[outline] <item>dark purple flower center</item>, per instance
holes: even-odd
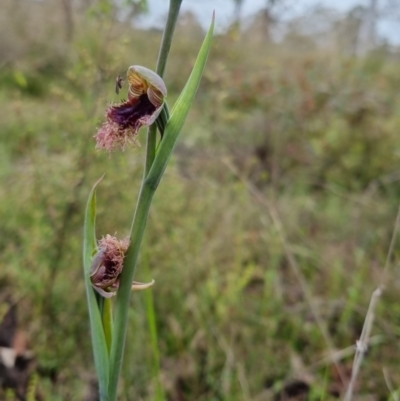
[[[125,129],[130,127],[136,129],[140,123],[139,124],[138,120],[146,116],[151,116],[155,112],[156,108],[150,101],[147,94],[142,94],[139,98],[127,101],[115,106],[111,106],[107,114],[108,118],[119,125],[121,129]]]
[[[118,266],[116,266],[115,262],[107,258],[106,258],[103,263],[105,268],[103,279],[104,280],[110,280],[115,279],[117,274],[118,274]]]

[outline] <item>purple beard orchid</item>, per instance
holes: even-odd
[[[106,298],[110,298],[115,295],[117,290],[119,287],[120,278],[123,268],[123,262],[130,243],[129,239],[118,240],[115,236],[107,235],[98,242],[99,250],[93,259],[90,274],[90,279],[95,290],[102,296]],[[142,290],[148,288],[154,284],[154,279],[150,283],[142,283],[134,281],[132,284],[132,290]]]
[[[125,254],[129,246],[129,239],[120,240],[110,235],[108,235],[99,241],[99,250],[93,259],[90,274],[91,281],[94,288],[98,293],[104,297],[108,298],[113,296],[118,288],[120,275],[122,271]]]
[[[128,95],[128,100],[115,104],[111,104],[106,111],[106,121],[100,128],[95,136],[97,144],[97,148],[104,149],[110,152],[116,148],[124,149],[128,143],[137,143],[136,137],[139,131],[142,126],[149,126],[154,123],[163,108],[165,99],[167,95],[167,90],[164,82],[161,77],[154,72],[142,66],[132,66],[128,68],[127,79],[129,84]]]

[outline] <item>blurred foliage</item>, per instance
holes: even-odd
[[[157,281],[153,291],[161,368],[155,367],[145,293],[134,294],[121,400],[154,400],[159,379],[168,400],[266,400],[279,398],[295,379],[310,386],[309,399],[332,399],[344,390],[335,366],[323,360],[330,352],[301,287],[286,258],[283,244],[270,218],[267,203],[277,209],[286,233],[286,246],[291,250],[309,287],[313,303],[337,350],[351,346],[359,336],[370,296],[379,283],[390,240],[399,199],[400,115],[398,56],[381,48],[364,60],[312,46],[306,51],[296,51],[297,43],[313,40],[291,32],[280,45],[265,41],[255,24],[250,30],[218,36],[200,90],[172,162],[155,198],[137,277],[141,282],[153,277]],[[117,20],[104,2],[82,2],[82,14],[75,13],[72,39],[60,33],[65,15],[51,2],[6,1],[1,5],[9,14],[8,34],[0,39],[0,113],[1,129],[0,156],[0,253],[0,283],[2,303],[9,295],[19,306],[20,328],[28,335],[37,360],[35,383],[37,399],[84,400],[92,381],[93,366],[81,263],[81,248],[84,202],[93,183],[105,172],[98,194],[99,219],[98,235],[128,233],[142,171],[143,147],[109,155],[95,151],[93,135],[102,121],[106,104],[119,98],[114,92],[115,78],[134,63],[154,68],[161,35],[157,30],[144,31]],[[377,345],[372,346],[362,369],[357,392],[379,400],[389,398],[381,367],[388,369],[393,383],[400,383],[398,366],[400,309],[397,301],[400,283],[393,269],[373,327]],[[181,18],[166,75],[171,106],[190,73],[203,33],[189,14]],[[351,354],[338,362],[339,368],[348,376],[352,361]],[[396,249],[392,264],[397,265],[400,257]],[[44,25],[43,15],[53,16]]]

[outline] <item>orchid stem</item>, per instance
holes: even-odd
[[[110,355],[111,350],[112,338],[113,325],[112,310],[112,304],[111,299],[108,298],[104,298],[103,310],[102,315],[102,320],[105,337],[107,348]]]
[[[116,299],[114,328],[113,333],[110,360],[109,401],[117,401],[117,392],[122,363],[125,344],[128,316],[129,303],[131,292],[131,287],[142,240],[144,233],[151,204],[155,189],[150,186],[148,182],[144,179],[141,189],[130,233],[131,241],[131,245],[128,251],[124,264],[124,268],[121,275],[120,284]]]
[[[144,178],[145,178],[150,170],[155,157],[157,140],[157,125],[153,123],[148,130],[146,148],[146,157],[144,174]]]
[[[182,0],[171,0],[169,10],[168,17],[162,40],[162,41],[158,58],[156,71],[159,76],[163,78],[171,45],[176,23],[179,13]]]
[[[170,4],[169,9],[167,23],[163,35],[159,53],[157,63],[156,71],[159,76],[163,78],[165,71],[169,53],[176,24],[179,13],[182,0],[170,0]],[[148,130],[146,150],[146,157],[144,177],[146,177],[151,167],[155,157],[157,142],[157,126],[155,122]]]

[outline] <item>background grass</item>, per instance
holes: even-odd
[[[154,200],[137,276],[139,282],[154,278],[157,285],[149,292],[134,294],[120,400],[281,400],[295,382],[309,400],[333,399],[345,391],[339,375],[350,378],[352,352],[334,363],[327,356],[353,345],[359,337],[371,294],[380,281],[399,203],[400,111],[400,83],[398,55],[381,50],[362,60],[322,50],[294,51],[291,42],[273,45],[233,30],[216,38],[202,85],[172,161]],[[117,233],[121,237],[128,233],[142,172],[144,147],[108,155],[95,150],[93,137],[103,118],[106,104],[119,98],[114,92],[114,79],[134,63],[154,68],[161,34],[156,31],[145,32],[114,21],[98,2],[74,26],[74,37],[67,42],[51,23],[29,35],[20,32],[23,9],[12,14],[16,23],[0,41],[4,61],[0,68],[0,236],[0,282],[2,306],[10,297],[19,307],[19,328],[25,332],[36,356],[35,387],[38,400],[85,400],[94,376],[81,261],[81,249],[84,202],[92,185],[103,173],[107,174],[98,189],[98,236]],[[360,399],[385,400],[391,397],[381,369],[387,370],[395,390],[400,385],[399,358],[400,317],[398,264],[400,255],[396,246],[388,285],[377,311],[371,347],[362,368],[356,392]],[[204,33],[196,26],[188,23],[179,25],[167,69],[168,102],[172,105],[187,79]],[[40,10],[28,19],[27,26],[41,20]],[[287,254],[293,258],[299,269],[294,271]],[[12,2],[0,6],[9,13]]]

